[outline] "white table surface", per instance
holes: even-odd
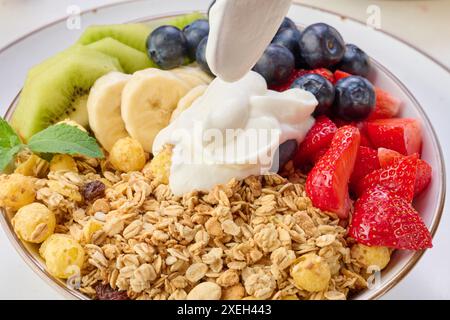
[[[298,0],[298,2],[307,3],[317,7],[321,7],[362,20],[367,20],[367,7],[374,4],[381,8],[382,28],[404,39],[425,51],[430,55],[450,67],[450,22],[448,18],[450,11],[450,0],[418,1],[399,0],[395,1],[355,0]],[[6,45],[21,36],[39,27],[66,15],[67,8],[71,5],[77,5],[83,10],[114,2],[121,2],[121,0],[41,0],[37,1],[23,0],[0,0],[0,48]],[[60,295],[34,273],[29,268],[15,251],[2,229],[0,231],[0,299],[63,299]],[[450,299],[450,271],[442,275],[441,282],[431,283],[422,277],[415,276],[414,269],[411,274],[395,288],[388,293],[384,298],[393,299],[413,299],[418,297],[428,299]],[[450,256],[446,255],[438,259],[436,255],[428,260],[427,253],[421,263],[421,268],[426,268],[432,272],[433,264],[450,265]],[[444,225],[439,226],[441,233],[450,226],[449,219],[443,219]],[[198,0],[207,3],[209,0]]]

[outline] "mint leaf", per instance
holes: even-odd
[[[0,117],[0,148],[6,148],[8,149],[21,144],[21,141],[19,137],[8,123],[7,121]]]
[[[29,150],[39,153],[51,153],[75,155],[80,154],[88,157],[97,158],[103,158],[104,156],[100,148],[95,139],[89,136],[89,134],[73,126],[65,124],[58,124],[49,127],[31,137],[28,143]]]
[[[13,148],[8,148],[0,147],[0,172],[3,172],[13,160],[17,153],[21,150],[23,146],[21,144],[11,147]]]

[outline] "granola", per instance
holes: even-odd
[[[179,197],[173,196],[168,186],[155,179],[149,171],[122,173],[114,171],[108,163],[94,163],[88,159],[76,159],[78,166],[76,171],[50,172],[46,178],[35,180],[37,200],[56,213],[56,232],[69,235],[83,246],[86,256],[80,271],[81,278],[79,290],[91,298],[101,298],[98,292],[104,292],[107,285],[114,292],[126,293],[129,299],[152,299],[346,299],[350,294],[366,287],[366,264],[360,256],[353,260],[350,249],[352,244],[346,236],[347,232],[334,214],[314,208],[304,189],[305,176],[288,163],[284,173],[250,177],[241,181],[233,180],[225,185],[218,185],[208,193],[192,192]],[[318,281],[295,271],[311,256],[321,264],[314,267],[329,272],[329,277]],[[105,190],[92,199],[84,197],[86,186],[105,185]]]

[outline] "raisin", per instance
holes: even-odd
[[[129,298],[126,292],[124,291],[117,291],[111,288],[111,286],[107,284],[101,284],[101,283],[95,286],[96,296],[98,300],[129,300]]]
[[[84,199],[88,201],[91,201],[104,197],[105,193],[105,188],[106,190],[105,184],[100,181],[93,181],[88,183],[84,186],[83,191]]]

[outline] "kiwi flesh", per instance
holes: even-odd
[[[136,24],[101,25],[96,25],[90,26],[86,29],[78,40],[78,44],[87,45],[105,38],[112,38],[122,43],[142,52],[146,53],[146,39],[151,31],[150,27],[145,24],[138,23]]]
[[[77,46],[44,62],[44,66],[36,66],[29,76],[20,95],[18,105],[12,117],[12,125],[26,142],[32,135],[61,120],[68,118],[77,118],[80,124],[87,127],[87,116],[86,103],[90,88],[98,78],[111,71],[123,71],[119,62],[116,58],[104,54],[95,50],[81,46]]]
[[[121,65],[126,73],[133,73],[139,70],[150,68],[156,68],[157,66],[146,54],[138,50],[126,45],[121,42],[109,37],[105,38],[87,45],[87,47],[101,52],[105,54],[109,55],[118,59]]]

